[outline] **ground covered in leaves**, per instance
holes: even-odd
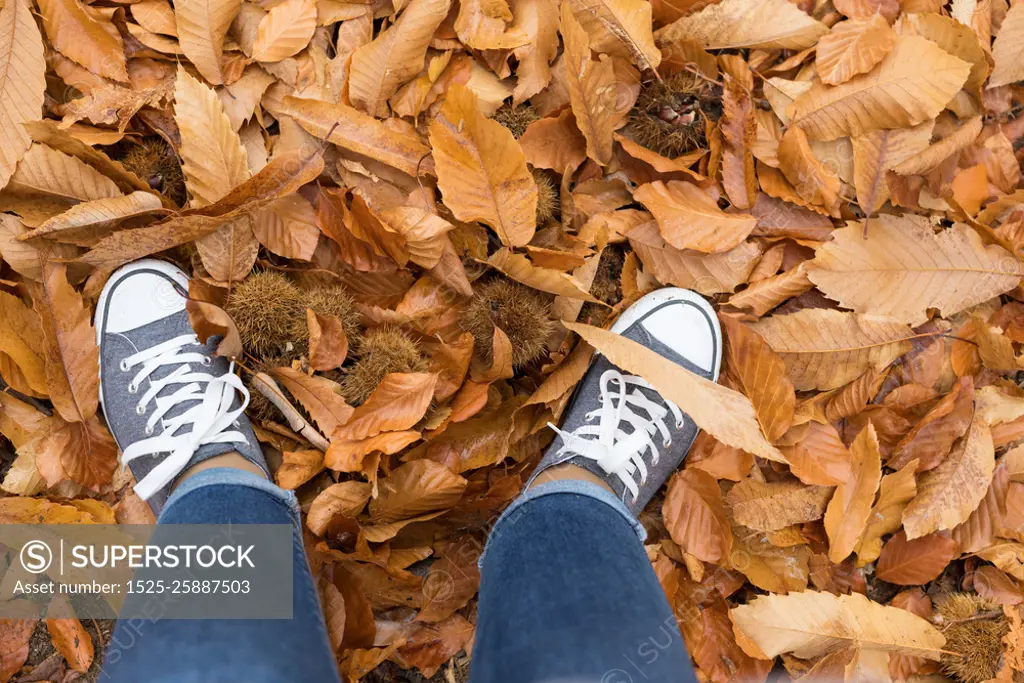
[[[704,429],[684,467],[643,513],[651,557],[702,681],[763,680],[770,674],[802,680],[1019,681],[1024,674],[1024,359],[1024,203],[1019,159],[1024,127],[1024,3],[932,0],[182,0],[5,0],[0,15],[0,412],[3,464],[0,521],[146,522],[152,515],[132,492],[97,404],[97,356],[91,319],[98,291],[118,265],[156,254],[193,274],[189,308],[199,333],[220,335],[252,393],[250,412],[281,486],[297,491],[305,513],[305,539],[344,680],[464,680],[472,651],[480,551],[493,521],[522,488],[595,349],[661,390]],[[623,308],[650,290],[670,285],[694,289],[715,302],[728,343],[722,378],[712,385],[603,330]],[[57,617],[40,623],[0,621],[0,680],[67,682],[95,674],[110,626]]]

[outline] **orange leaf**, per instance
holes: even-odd
[[[71,669],[84,673],[90,669],[94,655],[94,647],[91,638],[77,618],[59,616],[55,618],[46,618],[46,626],[55,648],[65,659]],[[61,604],[70,608],[65,598],[60,604],[56,601],[50,605],[49,614],[62,614],[63,610],[56,606]]]
[[[725,190],[733,206],[740,209],[748,209],[752,207],[758,194],[758,185],[754,164],[753,146],[757,133],[757,124],[754,116],[752,99],[748,91],[739,82],[727,76],[723,97],[723,114],[720,122],[723,138],[722,179]]]
[[[908,541],[905,532],[901,530],[887,541],[881,552],[876,567],[877,578],[898,585],[921,585],[936,579],[958,552],[957,544],[948,533],[933,533]]]
[[[954,442],[965,434],[971,423],[974,412],[974,385],[971,377],[964,377],[925,416],[897,445],[886,466],[892,469],[901,469],[914,458],[919,460],[918,470],[922,471],[934,468],[948,453]]]
[[[109,483],[118,465],[118,451],[116,443],[104,425],[95,417],[83,422],[66,422],[56,415],[47,419],[41,427],[39,436],[24,446],[24,450],[33,454],[38,471],[51,487],[68,478],[81,486],[97,491]]]
[[[370,517],[376,523],[387,523],[409,519],[427,512],[449,509],[458,503],[467,485],[467,480],[453,472],[445,466],[429,460],[418,460],[401,465],[395,469],[389,477],[380,481],[380,495],[370,502]]]
[[[669,484],[662,510],[666,528],[674,541],[686,552],[703,561],[719,563],[728,559],[732,550],[733,538],[717,481],[711,475],[700,469],[689,468],[673,477]]]
[[[443,664],[469,645],[474,635],[474,625],[459,614],[455,614],[438,624],[422,624],[398,649],[395,656],[398,662],[418,668],[424,677],[434,677]]]
[[[348,340],[344,330],[342,322],[337,316],[321,315],[310,309],[306,309],[307,324],[309,331],[309,356],[310,366],[317,371],[326,371],[339,367],[344,361],[348,352]]]
[[[98,408],[98,351],[89,308],[67,281],[67,269],[65,265],[48,262],[43,265],[43,283],[35,288],[34,305],[42,323],[44,356],[50,398],[59,414],[68,422],[83,422],[94,416]]]
[[[357,481],[346,481],[331,485],[319,493],[310,505],[306,518],[307,527],[318,536],[322,536],[326,530],[329,524],[336,515],[355,517],[362,511],[370,497],[372,488],[370,484]]]
[[[430,124],[430,139],[440,187],[445,203],[460,221],[481,221],[495,230],[504,245],[521,246],[529,243],[536,229],[537,188],[522,151],[509,131],[495,121],[485,118],[478,108],[476,95],[465,86],[452,86],[447,93],[439,114]]]
[[[835,24],[828,34],[822,37],[816,48],[816,67],[822,82],[832,85],[836,85],[844,82],[855,75],[869,71],[886,56],[895,44],[896,34],[883,17],[877,14],[865,19],[852,19]]]
[[[422,418],[430,404],[437,380],[436,375],[428,373],[391,373],[385,377],[363,404],[356,408],[347,422],[332,431],[332,439],[357,440],[371,437],[386,431],[394,431],[410,429]]]
[[[301,451],[285,451],[282,455],[283,461],[275,473],[275,482],[282,488],[288,490],[294,490],[311,479],[324,469],[324,453],[318,450],[303,450]]]
[[[998,602],[1004,605],[1017,605],[1024,602],[1024,594],[1009,576],[995,567],[986,565],[974,570],[974,589],[981,597]]]
[[[824,424],[812,421],[808,425],[807,433],[795,446],[782,449],[790,464],[792,473],[806,484],[833,486],[843,483],[849,478],[851,469],[851,453],[846,447],[835,428],[829,423]]]
[[[785,365],[778,355],[772,350],[756,332],[730,316],[718,316],[726,333],[726,352],[728,360],[728,371],[736,377],[743,391],[751,400],[763,432],[769,441],[774,442],[788,430],[792,422],[796,399],[792,384],[786,375]]]
[[[668,243],[678,249],[691,249],[708,253],[727,251],[741,244],[755,227],[756,219],[748,214],[732,214],[722,211],[708,194],[695,185],[680,181],[671,181],[667,184],[660,180],[639,187],[634,193],[634,198],[644,204],[656,218],[661,234]]]
[[[527,161],[534,167],[552,169],[560,172],[568,168],[575,169],[587,158],[586,141],[577,127],[571,109],[565,109],[556,117],[545,118],[532,123],[518,140]]]
[[[733,487],[725,498],[731,507],[735,520],[746,527],[759,531],[776,531],[792,525],[815,521],[822,518],[831,494],[830,487],[806,486],[798,482],[791,481],[767,483],[748,478]]]
[[[365,456],[377,451],[387,456],[400,451],[420,438],[420,432],[414,430],[385,432],[367,438],[354,440],[333,438],[324,458],[325,466],[333,470],[343,472],[362,472]]]
[[[811,204],[822,207],[835,217],[838,217],[839,197],[841,189],[841,183],[837,174],[818,160],[811,148],[805,130],[793,125],[785,133],[779,145],[778,154],[780,168],[801,198]]]
[[[210,337],[217,336],[222,338],[216,349],[216,355],[232,358],[236,358],[242,356],[242,343],[235,323],[224,309],[212,303],[192,299],[188,299],[186,306],[190,324],[202,343],[206,343]]]
[[[570,275],[554,269],[536,266],[525,256],[503,247],[490,256],[487,263],[507,276],[532,288],[569,298],[599,303],[575,278]]]
[[[323,432],[330,434],[339,426],[349,421],[355,410],[341,398],[339,384],[320,376],[311,376],[288,367],[281,367],[272,369],[271,374],[280,381],[287,390],[307,411]]]
[[[29,642],[37,624],[37,620],[25,619],[0,619],[0,682],[6,683],[20,670],[27,660],[29,653]]]
[[[868,519],[868,523],[855,549],[858,557],[857,564],[862,566],[877,559],[882,547],[882,537],[895,531],[900,528],[902,514],[908,503],[915,497],[917,490],[915,479],[917,462],[913,461],[897,472],[883,476],[881,481],[878,499],[872,508]]]
[[[429,573],[423,585],[423,591],[426,602],[416,620],[423,622],[440,622],[451,616],[455,611],[464,607],[477,592],[480,584],[480,574],[478,563],[482,550],[481,544],[472,537],[467,535],[448,543],[438,561],[431,565]]]

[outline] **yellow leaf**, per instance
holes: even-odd
[[[759,428],[754,408],[748,399],[741,394],[696,375],[646,347],[615,333],[587,325],[566,322],[564,327],[578,334],[615,365],[648,381],[662,396],[672,401],[700,427],[723,443],[777,462],[786,462],[781,453],[765,439]]]
[[[826,296],[861,314],[885,317],[912,325],[918,325],[927,321],[927,308],[937,308],[942,315],[950,315],[998,296],[1016,287],[1024,274],[1024,266],[1003,249],[994,245],[986,247],[973,229],[961,224],[934,234],[928,219],[910,215],[902,216],[882,215],[872,221],[870,237],[865,240],[862,223],[848,223],[847,227],[834,231],[832,240],[818,248],[814,261],[808,266],[808,276]]]
[[[787,595],[759,596],[749,603],[729,610],[740,647],[750,656],[769,659],[788,652],[801,659],[810,659],[850,646],[871,650],[909,654],[939,661],[946,638],[926,620],[906,610],[873,602],[860,593],[838,596],[825,592],[806,591]]]
[[[818,161],[811,149],[806,133],[800,127],[790,126],[784,134],[778,148],[778,157],[780,168],[803,200],[810,204],[821,206],[835,217],[839,217],[839,196],[841,189],[841,182],[835,172]]]
[[[714,199],[696,185],[682,181],[656,182],[641,185],[634,193],[634,198],[651,211],[658,223],[662,237],[673,247],[711,253],[727,251],[741,244],[755,227],[757,220],[749,214],[737,213],[727,213],[720,209]]]
[[[591,44],[588,35],[573,14],[568,3],[563,3],[561,14],[561,30],[565,47],[564,58],[571,107],[579,128],[587,141],[587,155],[601,165],[609,164],[612,154],[612,133],[622,125],[632,105],[632,99],[628,94],[628,85],[619,82],[612,59],[603,53],[596,62],[591,58]]]
[[[792,123],[804,129],[811,139],[829,140],[845,136],[857,136],[873,130],[888,128],[903,128],[919,124],[936,116],[962,87],[970,72],[970,65],[938,48],[935,44],[918,36],[906,35],[898,38],[894,48],[881,63],[869,72],[854,77],[837,87],[818,82],[794,101]]]
[[[483,116],[478,109],[475,95],[464,86],[452,86],[447,93],[439,114],[430,124],[430,139],[440,187],[445,203],[460,221],[481,221],[494,229],[504,245],[523,246],[532,240],[536,227],[537,186],[527,167],[523,152],[509,131],[498,123]]]
[[[150,192],[137,191],[127,195],[85,201],[46,221],[38,228],[25,234],[21,239],[25,240],[43,237],[61,242],[88,246],[95,242],[112,228],[129,219],[155,217],[171,213],[165,209],[159,196]]]
[[[801,50],[813,46],[828,29],[826,25],[809,16],[795,5],[787,0],[724,0],[719,3],[705,7],[700,11],[686,16],[659,30],[655,36],[660,44],[669,44],[683,38],[699,41],[707,49],[750,47],[774,49]]]
[[[526,33],[517,27],[509,27],[509,23],[513,21],[513,15],[506,0],[462,0],[454,26],[457,35],[466,46],[476,49],[512,49],[524,45],[529,39]]]
[[[816,68],[822,82],[831,85],[837,85],[846,81],[855,75],[868,72],[885,57],[895,44],[896,34],[887,21],[879,14],[875,14],[869,19],[850,19],[834,25],[829,33],[821,38],[816,47]]]
[[[825,390],[838,388],[854,380],[870,368],[877,370],[911,349],[909,340],[915,337],[914,331],[904,325],[882,319],[874,319],[829,309],[807,309],[786,315],[773,315],[750,326],[781,356],[786,364],[789,375],[797,390],[821,389]]]
[[[358,109],[372,116],[383,116],[387,114],[387,101],[397,92],[399,87],[417,75],[422,68],[427,49],[435,31],[448,14],[451,0],[411,0],[396,22],[370,43],[355,50],[351,58],[349,81],[349,93],[352,104]]]
[[[661,62],[661,52],[655,44],[652,28],[652,5],[646,0],[571,0],[572,9],[577,19],[589,35],[592,48],[599,53],[622,54],[630,58],[637,67],[643,70],[655,70]]]
[[[962,124],[957,130],[931,145],[893,166],[891,170],[900,175],[922,175],[935,169],[953,154],[973,144],[981,132],[983,124],[981,116],[976,116]]]
[[[43,357],[42,338],[42,330],[39,316],[23,303],[19,298],[5,292],[0,293],[0,351],[8,356],[18,366],[32,391],[43,395],[47,393],[47,375]]]
[[[251,57],[255,61],[272,63],[293,56],[306,47],[312,38],[317,25],[317,8],[315,0],[286,0],[272,8],[260,21]]]
[[[777,531],[793,525],[816,521],[822,517],[831,494],[831,488],[824,486],[808,486],[796,481],[787,481],[766,483],[748,477],[732,488],[726,497],[736,522],[756,531]]]
[[[903,524],[909,541],[939,530],[952,529],[967,519],[985,497],[993,475],[995,464],[993,441],[989,427],[975,420],[970,429],[953,450],[937,467],[924,473],[918,483],[918,494],[908,505],[903,514]]]
[[[824,525],[829,541],[829,559],[836,564],[843,562],[853,551],[868,522],[875,493],[880,484],[882,471],[878,439],[873,425],[869,421],[867,426],[858,434],[850,448],[852,458],[850,476],[838,486],[825,514]]]
[[[559,48],[558,31],[559,8],[554,0],[511,0],[515,25],[522,29],[526,34],[528,42],[512,51],[519,63],[513,101],[516,106],[547,87],[552,78],[550,64],[554,60]]]
[[[51,43],[62,54],[97,75],[124,83],[129,80],[125,62],[125,54],[120,34],[112,22],[110,14],[94,7],[85,5],[79,0],[40,0],[38,4],[42,15],[44,28]]]
[[[992,55],[995,65],[988,83],[989,88],[1010,84],[1024,79],[1024,6],[1015,4],[1010,7],[1005,16],[1001,25],[992,49]]]
[[[0,188],[6,185],[18,163],[31,146],[31,137],[21,124],[41,118],[46,69],[44,60],[42,39],[28,3],[24,0],[12,0],[5,3],[0,13],[0,92]]]
[[[219,85],[224,82],[221,61],[225,39],[231,25],[241,8],[242,4],[241,0],[174,0],[174,15],[181,49],[203,77],[212,85]]]
[[[558,295],[584,301],[597,302],[595,298],[570,275],[554,269],[540,267],[533,265],[527,257],[513,252],[506,248],[502,248],[491,256],[487,263],[507,276],[532,288]]]

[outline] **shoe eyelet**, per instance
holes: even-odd
[[[144,431],[145,435],[148,436],[152,436],[154,432],[153,428],[149,426],[147,426]]]
[[[127,390],[129,394],[133,395],[137,393],[138,392],[138,388],[139,387],[134,384],[130,383],[128,386]]]
[[[140,416],[144,415],[146,411],[146,407],[140,404],[136,406],[136,414]]]
[[[120,370],[123,372],[128,372],[130,368],[129,367],[126,359],[123,359],[119,364]]]
[[[201,362],[203,366],[208,366],[212,365],[212,358],[208,356],[204,356],[202,362]]]

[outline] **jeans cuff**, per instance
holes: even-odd
[[[301,529],[300,508],[295,494],[291,491],[284,490],[265,478],[248,471],[234,468],[211,468],[199,472],[185,480],[174,490],[160,514],[161,518],[174,504],[181,504],[182,499],[192,492],[205,487],[222,485],[233,486],[243,486],[261,491],[280,502],[291,511],[294,525]]]
[[[621,515],[637,535],[642,544],[647,538],[646,530],[620,499],[606,489],[592,482],[572,479],[562,479],[541,484],[533,487],[524,492],[506,508],[493,527],[478,562],[478,566],[482,567],[489,547],[501,533],[501,526],[516,515],[523,513],[520,508],[539,498],[550,495],[568,494],[582,496],[594,499],[610,507]]]

